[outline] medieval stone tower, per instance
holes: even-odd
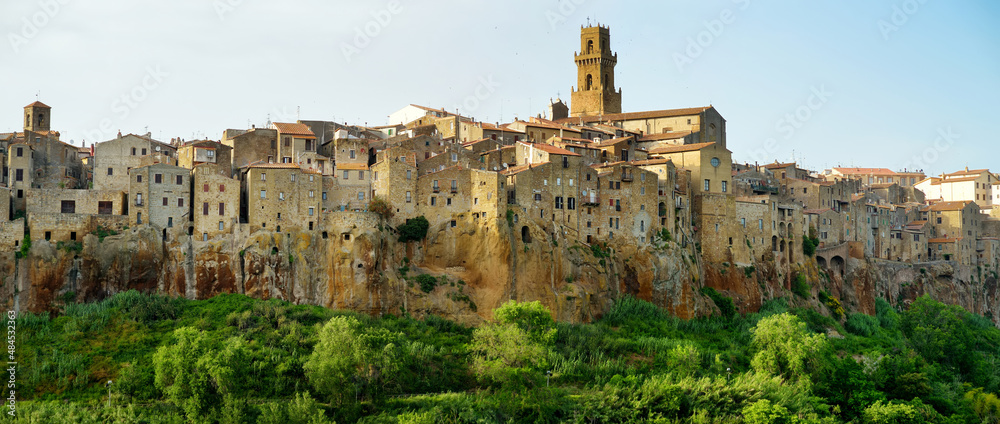
[[[612,53],[610,47],[610,28],[598,25],[597,27],[589,26],[581,29],[581,51],[574,56],[578,69],[578,86],[571,91],[571,117],[601,115],[615,113],[621,113],[621,91],[615,89],[614,81],[615,75],[614,71],[617,61],[617,54]]]
[[[43,103],[37,101],[24,107],[24,115],[25,121],[24,126],[24,130],[33,132],[46,131],[50,131],[51,108]]]

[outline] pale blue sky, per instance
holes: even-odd
[[[384,124],[388,114],[410,103],[454,109],[482,120],[499,121],[541,113],[557,92],[567,101],[575,78],[574,51],[579,49],[579,28],[589,18],[611,27],[612,49],[618,53],[617,84],[623,89],[623,109],[633,111],[714,105],[728,121],[729,147],[738,161],[801,159],[811,169],[846,166],[923,168],[932,174],[964,167],[999,169],[994,101],[1000,91],[1000,3],[994,1],[872,0],[761,1],[747,0],[641,2],[596,0],[370,2],[227,0],[124,1],[41,0],[0,2],[0,26],[5,42],[0,48],[0,132],[20,129],[22,108],[41,90],[41,100],[53,107],[54,126],[66,141],[101,141],[121,132],[142,133],[147,126],[156,138],[220,138],[222,130],[273,120],[295,120],[298,107],[302,119],[331,119],[353,123]],[[356,43],[357,32],[367,29],[377,36]]]

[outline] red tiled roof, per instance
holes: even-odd
[[[629,162],[635,166],[657,165],[669,163],[672,161],[669,159],[651,159],[647,160],[642,160]]]
[[[344,163],[342,164],[336,164],[337,170],[366,170],[369,168],[367,164],[363,163]]]
[[[930,239],[929,238],[928,243],[953,243],[962,240],[962,238],[933,238],[935,239]]]
[[[315,139],[316,137],[312,130],[306,124],[292,123],[278,123],[276,122],[272,124],[281,134],[296,136],[296,138],[310,138]]]
[[[988,172],[990,171],[988,169],[968,170],[967,168],[967,170],[955,172],[954,173],[944,174],[944,176],[951,176],[972,175],[976,175]]]
[[[551,145],[542,143],[532,143],[518,142],[524,145],[533,147],[551,154],[571,156],[581,156],[580,154],[569,151],[568,150]]]
[[[28,105],[24,107],[27,108],[36,107],[43,108],[47,108],[51,109],[52,108],[39,101],[36,101],[31,104]]]
[[[875,175],[896,175],[896,172],[886,168],[841,168],[837,167],[832,169],[844,175],[870,174]]]
[[[951,178],[932,181],[931,185],[939,185],[949,183],[970,182],[978,180],[981,177],[977,176],[972,177]]]
[[[586,122],[586,123],[595,122],[618,121],[672,117],[700,114],[713,107],[704,107],[650,111],[610,114],[595,116],[574,117],[562,119],[555,121],[561,123]]]
[[[764,168],[769,169],[773,169],[786,168],[790,166],[794,166],[797,165],[794,162],[790,163],[776,163],[764,165]]]
[[[626,141],[632,138],[630,135],[626,137],[621,137],[594,143],[595,146],[601,147],[612,146],[619,143]]]

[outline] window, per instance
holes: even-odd
[[[457,180],[451,180],[451,192],[453,193],[457,193],[458,189]]]
[[[141,151],[141,155],[145,156],[147,154],[147,150],[146,148],[142,148]]]
[[[296,174],[291,174],[290,176],[290,180],[291,182],[295,182],[296,180]]]
[[[183,176],[181,175],[177,175],[176,178],[176,184],[178,185],[182,185],[183,183]]]
[[[561,185],[561,178],[557,177],[557,186],[560,185]]]
[[[743,228],[746,228],[746,219],[744,218],[740,218],[740,223]]]
[[[23,157],[23,149],[22,147],[18,147],[16,150],[16,156],[19,157]]]
[[[327,200],[327,194],[328,193],[324,192],[322,194],[322,200]]]
[[[220,201],[218,210],[220,216],[224,216],[225,214],[225,203],[221,203]]]
[[[224,184],[220,184],[219,187],[219,192],[225,192],[225,186]]]
[[[209,204],[206,202],[204,202],[203,205],[203,215],[206,216],[209,214]]]
[[[23,181],[23,169],[16,169],[15,172],[15,181]]]
[[[763,230],[763,220],[761,219],[759,219],[758,228],[761,230]]]
[[[457,153],[451,153],[451,160],[452,162],[456,162],[458,161],[458,157]]]
[[[574,197],[569,197],[567,200],[567,209],[571,210],[575,210],[576,208],[576,202]]]
[[[172,217],[168,217],[168,222],[167,227],[172,229],[173,223]]]
[[[109,167],[108,169],[107,167],[107,174],[108,176],[112,176],[113,174],[113,168]]]
[[[162,182],[162,174],[155,174],[154,177],[154,183],[159,184],[163,183]]]
[[[409,191],[408,190],[405,194],[405,202],[407,203],[411,203],[412,201],[411,192]]]
[[[311,206],[308,210],[308,214],[309,216],[313,216],[314,214],[314,208],[312,207]]]
[[[310,198],[314,198],[314,191],[310,190],[308,193],[308,197]]]
[[[279,192],[279,200],[284,200],[285,198],[284,194],[283,192]]]
[[[406,170],[406,179],[409,180],[411,179],[411,175],[412,171],[410,170]]]
[[[555,209],[563,209],[563,197],[559,196],[555,197]]]
[[[344,180],[348,180],[349,178],[349,171],[345,170],[343,172],[343,178]]]
[[[139,173],[136,177],[136,181],[140,183],[142,182],[142,175],[140,174]]]
[[[184,205],[184,199],[182,198],[178,198],[177,201],[177,206],[179,207],[183,207]]]
[[[364,171],[359,171],[359,175],[358,173],[359,179],[363,180],[364,178]]]
[[[541,201],[542,199],[542,195],[540,193],[536,193],[535,195],[534,193],[534,200],[537,201]]]
[[[452,198],[447,198],[446,201],[446,205],[449,206],[452,204]]]
[[[353,150],[349,150],[349,158],[351,159],[355,159],[356,157],[356,151],[352,149]]]
[[[430,204],[431,206],[435,206],[436,204],[436,197],[431,197],[430,200]]]
[[[704,182],[704,191],[710,191],[710,181],[709,179],[705,179]]]
[[[358,192],[358,200],[364,200],[365,198],[365,193],[363,192]]]
[[[722,181],[721,184],[721,190],[723,193],[727,192],[727,181]]]
[[[261,190],[260,193],[260,198],[262,199],[266,199],[266,190]]]
[[[162,206],[168,206],[168,199],[167,197],[163,197],[162,200]]]

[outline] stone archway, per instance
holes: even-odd
[[[838,274],[843,277],[845,273],[845,263],[844,259],[840,256],[833,256],[830,261],[830,267],[832,271]]]
[[[526,226],[522,226],[521,231],[521,239],[523,243],[531,243],[531,237],[529,228]]]

